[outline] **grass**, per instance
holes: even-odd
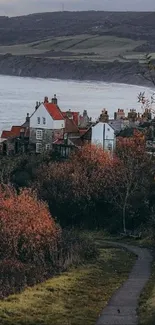
[[[23,292],[21,294],[13,295],[0,302],[0,315],[1,325],[65,325],[94,325],[100,313],[107,303],[114,291],[120,287],[122,283],[126,280],[136,257],[133,255],[123,250],[111,247],[103,243],[102,239],[98,238],[97,243],[100,250],[100,254],[96,261],[90,264],[71,269],[67,272],[61,275],[47,281],[32,288],[28,288]]]
[[[155,261],[152,266],[152,273],[150,279],[141,296],[139,302],[139,311],[138,309],[139,317],[139,325],[154,325],[155,323]]]
[[[41,41],[27,44],[21,44],[9,46],[0,46],[0,54],[11,53],[14,55],[33,55],[42,54],[48,51],[53,51],[49,54],[51,58],[57,56],[56,52],[62,52],[66,53],[65,59],[72,60],[73,58],[78,59],[92,60],[101,61],[111,61],[118,60],[122,62],[125,61],[131,61],[137,59],[141,60],[145,54],[133,52],[136,47],[145,43],[145,41],[136,41],[129,39],[125,38],[121,38],[113,36],[92,35],[86,34],[81,35],[71,36],[58,37],[54,37],[49,39],[45,39]],[[73,56],[68,55],[67,52],[71,52]],[[61,59],[62,57],[58,58]]]

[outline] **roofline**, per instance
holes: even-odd
[[[56,106],[58,109],[62,117],[63,122],[65,119],[62,114],[62,113],[58,105],[51,103],[48,102],[48,104],[52,104]],[[49,113],[47,108],[46,107],[44,102],[42,103],[46,109],[48,113],[52,118],[53,120],[57,120],[58,119],[54,119],[52,115]]]

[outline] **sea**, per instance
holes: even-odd
[[[30,78],[20,77],[4,76],[0,75],[0,131],[10,129],[12,125],[20,125],[24,122],[27,113],[32,114],[35,108],[36,101],[42,102],[45,96],[48,96],[49,100],[56,94],[58,99],[58,104],[62,111],[66,111],[70,109],[82,113],[84,109],[87,110],[89,116],[94,120],[98,118],[104,108],[108,110],[110,118],[113,118],[114,113],[118,108],[122,108],[127,112],[131,109],[135,109],[141,113],[142,108],[140,103],[138,103],[138,94],[141,92],[145,92],[146,96],[151,96],[153,93],[153,89],[139,86],[114,83],[110,83],[93,81],[82,81],[64,80],[52,79]]]

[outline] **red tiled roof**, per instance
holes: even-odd
[[[70,110],[71,115],[72,113],[74,123],[78,126],[79,124],[79,113],[77,112],[71,112]],[[63,117],[66,118],[67,118],[67,112],[62,112]]]
[[[77,112],[73,112],[73,119],[76,125],[78,126],[79,124],[79,113]]]
[[[64,118],[59,108],[56,104],[50,103],[44,103],[44,105],[48,112],[54,120],[64,120]]]
[[[29,131],[28,129],[21,126],[12,126],[11,130],[9,131],[4,130],[1,135],[2,140],[3,139],[7,139],[13,137],[11,138],[15,137],[19,137],[21,132],[21,129],[23,129],[25,134],[23,135],[27,136],[29,135]]]
[[[12,126],[11,131],[11,135],[16,137],[17,135],[17,137],[20,136],[21,129],[24,129],[25,132],[25,128],[24,128],[20,126]]]
[[[10,137],[11,136],[10,132],[11,134],[11,131],[6,131],[4,130],[1,135],[2,140],[3,139],[6,139]]]
[[[79,133],[79,130],[77,126],[72,119],[66,118],[65,121],[65,132],[68,133],[77,133],[75,134]]]

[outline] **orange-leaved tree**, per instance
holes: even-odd
[[[18,195],[13,188],[6,186],[0,186],[0,204],[1,208],[0,217],[0,259],[6,259],[13,258],[13,259],[28,263],[40,264],[46,263],[46,258],[50,256],[60,235],[60,229],[56,225],[50,214],[47,206],[44,202],[38,201],[35,193],[28,189],[22,190]]]

